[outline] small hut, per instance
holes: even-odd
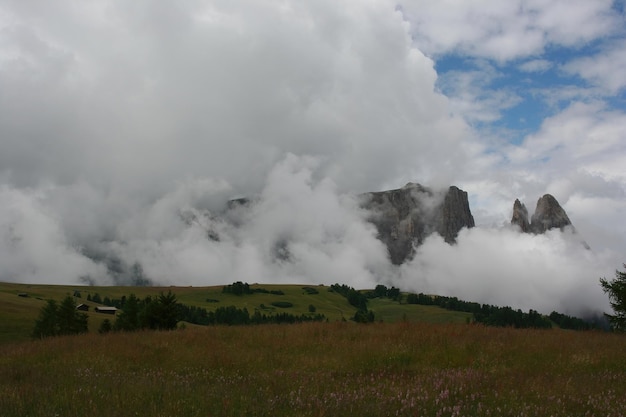
[[[95,306],[95,311],[99,313],[115,315],[117,311],[117,309],[116,307],[104,306],[97,306],[96,308]]]

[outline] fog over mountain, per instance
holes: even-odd
[[[443,43],[414,17],[415,8],[389,1],[306,1],[297,3],[221,1],[53,2],[0,1],[0,281],[31,283],[150,283],[181,285],[214,285],[237,281],[276,283],[343,283],[363,289],[381,283],[412,291],[450,295],[468,300],[549,312],[577,313],[610,309],[597,278],[610,277],[626,259],[624,144],[621,135],[626,129],[626,115],[620,109],[608,109],[602,100],[576,101],[546,117],[538,129],[516,141],[507,141],[475,122],[478,109],[464,112],[458,97],[443,87],[436,63]],[[452,246],[436,233],[426,237],[410,260],[394,265],[358,197],[364,193],[399,188],[410,181],[428,186],[439,196],[452,184],[467,192],[476,227],[461,230]],[[562,204],[578,233],[556,230],[526,235],[510,224],[515,198],[530,204],[549,192]],[[227,202],[242,196],[256,201],[244,210]],[[546,27],[552,43],[561,42],[553,27]],[[583,41],[597,37],[590,29]],[[592,249],[579,245],[582,237]]]

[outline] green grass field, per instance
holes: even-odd
[[[282,325],[188,327],[184,330],[99,334],[94,333],[0,345],[0,413],[3,417],[46,416],[350,416],[616,416],[626,415],[626,338],[622,335],[598,332],[579,332],[560,330],[520,330],[463,324],[442,324],[399,322],[361,325],[349,322]]]
[[[202,307],[212,312],[219,307],[234,306],[248,309],[251,315],[257,309],[266,314],[286,312],[296,315],[309,313],[309,305],[315,306],[316,312],[322,314],[331,322],[348,319],[354,315],[356,309],[348,303],[346,299],[338,294],[330,291],[328,286],[313,286],[319,293],[311,295],[303,289],[306,285],[251,285],[251,289],[258,288],[284,292],[284,296],[261,293],[239,296],[222,292],[223,286],[205,287],[143,287],[109,286],[105,287],[54,285],[36,285],[0,283],[0,344],[28,340],[39,312],[49,298],[60,301],[65,297],[80,292],[80,298],[74,298],[77,304],[83,303],[90,306],[89,317],[89,332],[96,332],[105,319],[112,320],[111,316],[95,313],[93,308],[99,304],[87,301],[87,296],[98,294],[103,298],[119,299],[132,293],[139,297],[154,296],[171,291],[175,294],[179,302],[187,305]],[[449,311],[435,306],[428,306],[401,304],[388,299],[371,299],[369,308],[375,312],[377,321],[392,322],[403,321],[437,323],[465,323],[472,316],[467,313]],[[274,301],[286,301],[292,303],[294,307],[283,309],[271,306]],[[17,294],[27,294],[29,297],[21,297]],[[220,302],[210,302],[206,300],[217,300]]]
[[[300,285],[264,285],[252,287],[284,291],[284,295],[258,294],[238,296],[222,293],[222,287],[92,287],[12,284],[0,283],[0,416],[152,416],[466,416],[626,416],[626,335],[594,331],[580,332],[561,330],[519,330],[468,324],[469,314],[448,311],[434,306],[409,305],[379,298],[370,300],[369,307],[382,322],[364,325],[342,320],[353,315],[355,310],[344,298],[320,285],[317,294],[310,294]],[[181,303],[212,309],[222,306],[246,307],[251,312],[263,305],[267,314],[273,301],[291,301],[290,314],[306,313],[312,303],[330,322],[284,325],[218,326],[187,326],[180,330],[98,334],[100,323],[111,316],[93,313],[94,303],[87,302],[87,295],[116,298],[133,293],[141,298],[172,290]],[[61,300],[79,290],[81,296],[75,300],[90,305],[88,334],[33,340],[29,336],[39,312],[47,299]]]

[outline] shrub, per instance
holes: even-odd
[[[112,329],[112,325],[109,319],[105,319],[101,324],[98,331],[100,334],[104,334],[109,333]]]
[[[271,305],[281,308],[288,308],[293,307],[293,304],[291,302],[281,301],[275,301],[277,302],[272,302]]]

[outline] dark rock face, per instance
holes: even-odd
[[[540,234],[554,228],[558,228],[562,230],[566,227],[572,224],[566,213],[555,198],[551,194],[546,194],[538,200],[534,214],[532,215],[530,223],[528,221],[528,213],[525,206],[516,199],[513,209],[513,215],[511,223],[519,226],[522,232]]]
[[[526,206],[519,201],[520,200],[516,198],[513,209],[513,214],[512,218],[511,223],[512,224],[519,226],[522,232],[526,233],[530,231],[530,225],[528,217],[528,212]]]
[[[454,243],[459,232],[463,227],[471,228],[475,226],[474,219],[470,210],[467,192],[461,190],[455,186],[451,186],[445,195],[443,203],[437,213],[436,231],[444,238],[447,243]]]
[[[554,228],[558,228],[562,230],[567,226],[572,224],[566,213],[559,204],[557,200],[550,194],[546,194],[538,200],[536,208],[531,220],[531,231],[536,234],[543,233],[548,230]]]
[[[376,226],[379,239],[386,244],[392,263],[398,265],[411,258],[415,252],[415,246],[422,244],[425,238],[436,231],[449,243],[454,243],[459,231],[464,227],[474,227],[474,220],[469,207],[467,193],[452,185],[446,192],[436,192],[419,184],[409,183],[402,188],[388,191],[368,193],[361,195],[361,206],[371,213],[367,219]]]

